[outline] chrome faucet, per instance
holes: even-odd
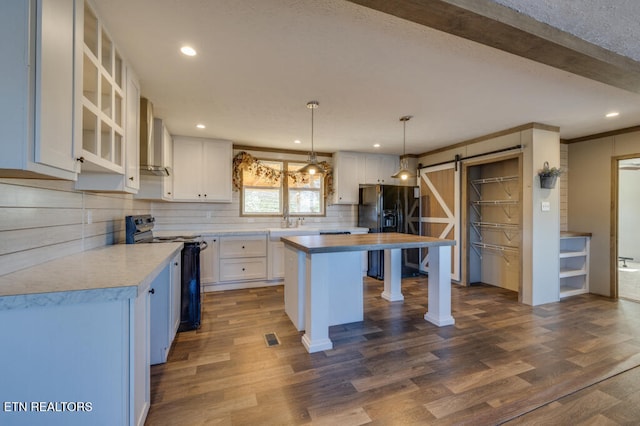
[[[282,227],[285,228],[289,228],[293,226],[293,224],[290,218],[289,210],[287,206],[286,208],[285,206],[284,211]]]

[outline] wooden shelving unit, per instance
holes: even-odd
[[[586,234],[576,235],[572,233],[570,234],[561,235],[560,242],[560,269],[559,273],[560,283],[560,298],[589,292],[589,266],[590,244],[590,235]]]
[[[512,173],[517,170],[517,159],[510,159],[470,167],[468,181],[468,232],[469,238],[468,251],[469,283],[480,282],[514,290],[519,289],[520,275],[520,250],[521,228],[520,222],[521,210],[519,197],[520,193],[520,178]]]

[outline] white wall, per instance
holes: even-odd
[[[5,274],[50,260],[98,247],[124,241],[124,219],[125,215],[149,213],[150,203],[142,201],[133,200],[130,195],[110,194],[99,194],[77,191],[73,189],[74,182],[50,180],[20,179],[0,179],[0,275]]]
[[[610,297],[610,253],[612,249],[610,239],[612,191],[611,184],[612,171],[611,167],[612,157],[624,156],[636,154],[640,157],[640,132],[631,132],[626,134],[607,137],[576,143],[569,144],[569,164],[571,184],[571,190],[569,194],[569,228],[574,231],[591,232],[590,292]]]
[[[558,132],[536,129],[524,132],[531,135],[531,141],[526,143],[525,153],[523,163],[523,200],[531,199],[531,205],[523,201],[523,241],[531,241],[531,269],[530,274],[523,274],[523,302],[534,306],[559,300],[559,273],[560,263],[559,259],[560,245],[560,190],[558,185],[552,189],[544,189],[540,187],[540,182],[537,173],[547,161],[551,167],[560,167],[560,148]],[[550,211],[542,211],[542,203],[549,203]],[[527,257],[523,256],[523,262],[527,264]],[[531,221],[526,220],[529,216]]]

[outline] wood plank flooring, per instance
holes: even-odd
[[[639,424],[640,416],[640,304],[590,295],[575,296],[556,303],[535,307],[518,304],[516,293],[490,286],[452,287],[452,308],[456,325],[439,328],[422,319],[427,308],[426,277],[403,279],[404,301],[390,303],[380,298],[382,282],[365,278],[365,320],[361,322],[331,327],[330,333],[335,349],[308,355],[300,341],[300,336],[284,312],[282,286],[209,293],[204,298],[202,327],[196,331],[179,333],[166,364],[152,367],[151,406],[146,425],[325,425],[422,425],[567,424]],[[264,334],[275,332],[281,344],[267,348]]]

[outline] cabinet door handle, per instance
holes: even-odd
[[[81,163],[84,163],[85,159],[82,155],[81,157],[76,158],[76,162],[77,161]]]
[[[245,270],[244,266],[242,269],[243,273]]]
[[[178,266],[178,262],[176,262],[175,261],[174,266]]]
[[[201,197],[201,194],[198,194],[198,197]]]
[[[132,175],[129,179],[130,181],[134,181],[134,177]]]
[[[204,194],[204,197],[207,197],[207,194]]]
[[[153,288],[152,287],[149,291],[150,294],[155,294],[155,289]]]

